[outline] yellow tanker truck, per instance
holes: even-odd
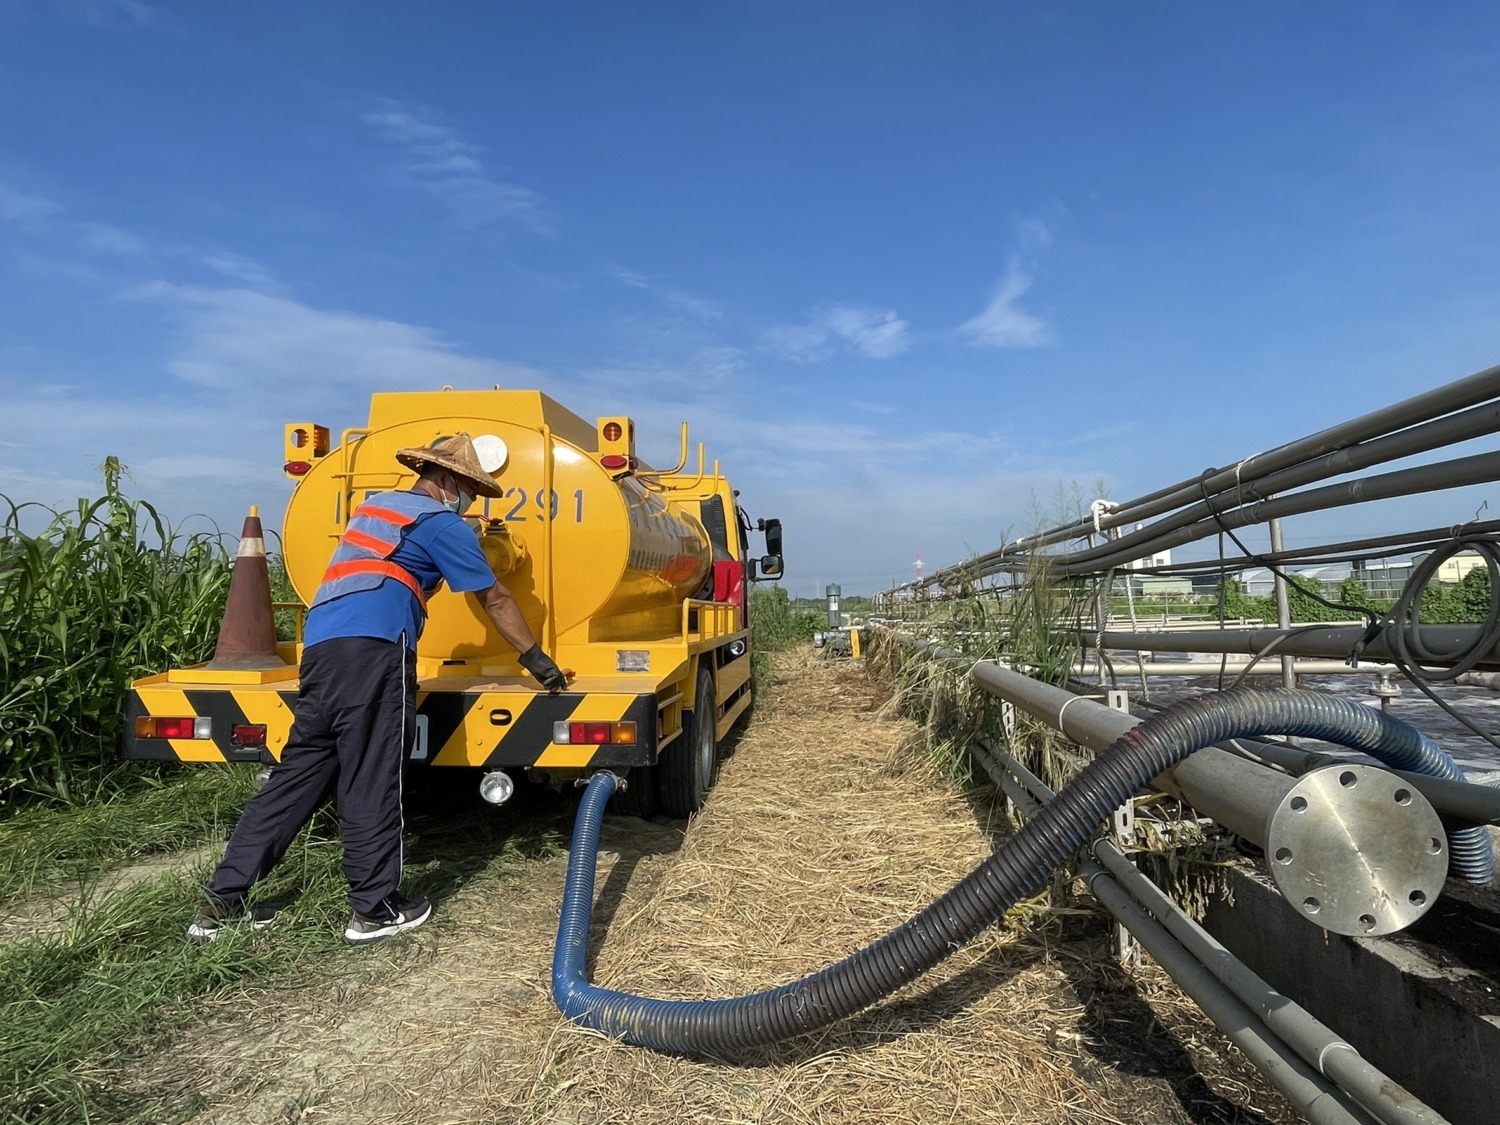
[[[627,780],[620,802],[631,811],[685,816],[699,810],[716,776],[719,745],[751,701],[748,583],[782,575],[780,521],[761,520],[767,553],[753,559],[747,550],[751,526],[716,461],[706,468],[701,444],[692,467],[685,423],[677,467],[656,471],[636,458],[634,423],[627,417],[604,417],[592,425],[538,391],[492,390],[373,395],[368,426],[345,431],[334,446],[327,429],[309,422],[287,425],[284,471],[297,482],[286,513],[282,543],[286,572],[302,606],[309,604],[350,514],[369,493],[412,486],[416,475],[395,461],[395,452],[466,431],[504,495],[475,502],[466,514],[497,577],[511,590],[542,646],[577,677],[559,694],[540,690],[472,599],[443,590],[428,600],[428,624],[418,646],[418,718],[409,754],[413,766],[475,768],[486,799],[505,801],[517,773],[547,784],[565,784],[606,766]],[[277,644],[268,660],[177,668],[133,683],[127,702],[126,755],[134,759],[270,762],[284,747],[296,707],[301,615],[297,641]]]

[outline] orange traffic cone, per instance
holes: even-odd
[[[206,667],[215,670],[261,670],[287,667],[277,652],[268,567],[262,527],[257,508],[252,506],[244,524],[232,573],[227,603],[214,655]]]

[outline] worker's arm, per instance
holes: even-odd
[[[477,594],[488,617],[502,637],[518,651],[521,664],[549,691],[561,690],[573,676],[571,670],[561,670],[550,657],[542,651],[520,611],[517,601],[503,583],[496,581],[487,589]]]

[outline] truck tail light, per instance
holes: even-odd
[[[212,738],[212,719],[205,717],[172,717],[140,716],[135,719],[134,726],[135,737],[139,739],[193,739],[206,740]]]
[[[636,722],[571,722],[563,721],[554,723],[553,740],[554,744],[575,745],[635,745],[637,738]]]
[[[236,724],[231,729],[231,745],[239,747],[265,747],[267,738],[267,727],[263,724]]]

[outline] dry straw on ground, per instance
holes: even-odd
[[[444,904],[441,922],[380,954],[382,970],[348,986],[232,1004],[133,1077],[142,1086],[196,1090],[212,1102],[197,1121],[566,1122],[1209,1122],[1239,1125],[1291,1119],[1189,1004],[1153,969],[1131,979],[1106,962],[1107,931],[1092,911],[1024,908],[897,996],[833,1028],[732,1061],[668,1056],[615,1044],[561,1022],[546,990],[563,864],[547,860],[514,877],[474,882]],[[880,711],[890,692],[853,665],[823,662],[804,650],[782,656],[704,814],[687,828],[620,817],[607,827],[594,936],[596,982],[644,994],[688,998],[720,997],[778,985],[842,957],[922,908],[989,852],[989,805],[958,793],[918,752],[915,726]],[[1194,1063],[1216,1074],[1207,1084]]]

